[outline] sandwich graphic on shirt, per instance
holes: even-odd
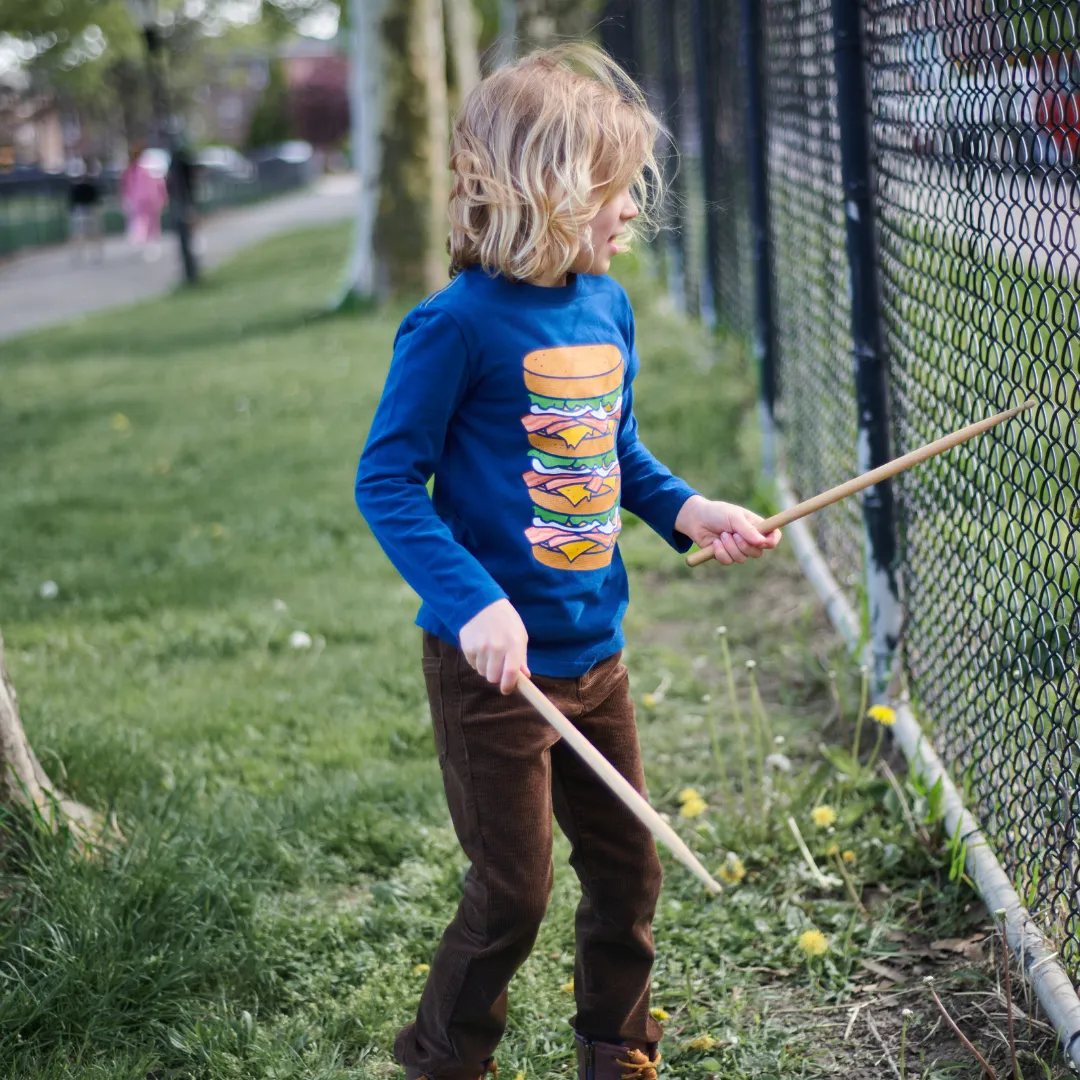
[[[530,469],[522,475],[534,504],[533,524],[525,533],[535,559],[556,569],[590,570],[609,566],[621,525],[619,514],[620,476],[616,445],[622,402],[623,358],[615,345],[583,345],[537,350],[524,357],[524,377],[530,400],[530,411],[522,420],[531,449]]]

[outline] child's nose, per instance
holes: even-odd
[[[628,221],[637,217],[639,213],[639,209],[635,201],[631,195],[626,196],[620,217],[624,221]]]

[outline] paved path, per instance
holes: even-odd
[[[175,236],[165,235],[159,260],[148,263],[141,252],[132,249],[123,238],[108,238],[101,263],[78,261],[72,247],[60,246],[20,257],[8,264],[0,264],[0,340],[99,311],[159,296],[178,284],[181,274]],[[201,267],[209,269],[246,247],[278,233],[350,217],[354,211],[356,196],[355,177],[349,175],[322,177],[312,188],[243,209],[223,212],[206,220],[199,231],[206,246],[201,258]]]

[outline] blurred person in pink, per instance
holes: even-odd
[[[168,199],[165,176],[145,163],[142,148],[137,147],[133,150],[129,164],[123,175],[121,191],[123,209],[127,220],[127,235],[129,242],[141,246],[145,245],[145,256],[149,261],[160,257],[161,215]]]

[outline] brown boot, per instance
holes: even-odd
[[[657,1080],[657,1067],[662,1059],[655,1043],[645,1044],[647,1050],[628,1045],[591,1040],[575,1032],[577,1051],[579,1080]]]

